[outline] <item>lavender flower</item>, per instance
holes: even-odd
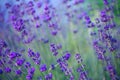
[[[26,77],[26,80],[32,80],[33,76],[30,74],[29,73]]]
[[[18,58],[16,62],[17,67],[18,66],[22,66],[25,61],[26,60],[22,58]]]
[[[16,75],[21,75],[22,73],[22,71],[20,70],[16,70]]]
[[[12,59],[16,58],[17,57],[17,53],[13,52],[12,51],[9,55],[9,58]]]
[[[30,68],[31,66],[32,65],[28,62],[26,62],[25,65],[26,68]]]
[[[0,74],[4,73],[3,72],[2,68],[1,70],[0,68]]]
[[[7,79],[13,80],[19,78],[23,80],[37,80],[35,79],[42,80],[82,80],[89,80],[90,78],[94,80],[98,79],[102,80],[107,79],[115,80],[119,80],[119,58],[120,58],[119,54],[119,50],[120,38],[119,33],[117,33],[119,26],[119,0],[105,0],[99,1],[79,0],[15,0],[11,2],[6,0],[2,0],[4,1],[0,1],[0,80],[9,80]],[[76,52],[80,52],[82,54],[73,54]],[[97,55],[98,60],[95,59]],[[73,55],[75,55],[75,59],[74,59]],[[78,62],[76,64],[75,60]],[[36,72],[39,70],[41,72]],[[84,55],[84,58],[81,57]],[[94,72],[96,72],[95,74],[94,76]]]
[[[35,71],[35,68],[33,67],[28,69],[28,74],[32,74],[33,75]]]
[[[88,80],[87,74],[83,64],[82,63],[82,59],[80,55],[81,54],[76,54],[75,57],[77,61],[80,65],[80,66],[81,67],[77,68],[77,72],[80,74],[79,77],[80,75],[79,80]]]
[[[72,56],[71,55],[70,53],[66,53],[63,57],[64,60],[70,60],[68,59]]]
[[[44,64],[43,63],[40,67],[40,71],[43,72],[47,70],[47,66]]]
[[[11,68],[7,67],[6,66],[5,71],[6,73],[10,73],[12,71]]]
[[[52,80],[52,73],[48,73],[50,74],[45,75],[45,80]]]

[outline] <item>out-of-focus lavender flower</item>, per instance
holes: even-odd
[[[18,58],[16,61],[16,65],[18,66],[22,66],[25,61],[26,60],[22,58]]]
[[[3,62],[0,58],[0,66],[3,66]]]
[[[3,48],[7,47],[7,44],[2,40],[0,40],[0,49]]]
[[[34,50],[30,49],[28,51],[28,56],[33,60],[35,64],[40,65],[41,61],[40,57],[40,53],[38,52],[36,53],[32,51]]]
[[[53,71],[55,69],[55,65],[53,64],[51,64],[50,67]]]
[[[75,1],[74,4],[76,5],[84,2],[84,0],[73,0]]]
[[[1,70],[0,68],[0,74],[4,73],[3,72],[2,68]]]
[[[11,7],[11,4],[9,3],[5,3],[5,5],[7,9]]]
[[[9,55],[10,60],[11,59],[15,59],[17,57],[17,53],[15,52],[11,52]]]
[[[69,59],[71,56],[71,54],[67,52],[63,57],[64,60],[69,60]]]
[[[83,61],[80,55],[81,54],[77,54],[76,53],[75,58],[79,64],[80,63]]]
[[[86,23],[89,24],[91,23],[90,17],[89,16],[85,16]]]
[[[35,60],[35,62],[34,60],[35,64],[40,65],[41,61],[42,60]]]
[[[93,44],[94,47],[96,51],[98,58],[98,59],[103,60],[105,60],[105,56],[104,55],[106,51],[101,47],[99,45],[97,41],[96,40]]]
[[[45,80],[52,80],[52,73],[48,73],[50,74],[45,75]]]
[[[43,63],[40,67],[40,71],[43,72],[47,70],[47,66],[44,64]]]
[[[16,75],[21,75],[22,73],[23,72],[19,69],[20,70],[16,70]]]
[[[58,54],[58,50],[57,52],[58,48],[57,45],[53,43],[51,44],[50,45],[50,49],[54,56],[57,56]]]
[[[33,79],[34,71],[35,73],[35,68],[33,67],[28,69],[28,73],[26,77],[27,80],[32,80]]]
[[[80,65],[81,66],[77,68],[77,72],[79,73],[79,80],[88,80],[87,73],[82,62],[83,61],[79,53],[78,52],[75,56],[75,58]]]
[[[103,10],[102,12],[101,10],[100,17],[101,15],[101,20],[102,22],[106,22],[109,21],[107,13]]]
[[[32,80],[33,78],[34,77],[30,74],[29,73],[26,77],[26,80]]]
[[[12,71],[11,68],[7,67],[6,66],[5,71],[6,73],[10,73]]]
[[[38,2],[37,5],[38,8],[41,8],[42,6],[42,2]]]
[[[35,68],[33,67],[28,69],[28,74],[32,74],[33,75],[35,71]]]
[[[49,43],[49,39],[46,39],[42,38],[41,41],[46,44],[47,43]]]
[[[104,4],[107,5],[109,4],[108,0],[103,0]]]
[[[35,54],[32,49],[29,49],[28,52],[28,56],[33,57]]]
[[[95,25],[91,20],[89,16],[85,15],[85,18],[84,16],[86,24],[88,28],[92,28],[96,26]]]
[[[43,77],[47,80],[51,80],[54,78],[53,73],[48,71],[58,70],[57,69],[59,67],[62,73],[63,71],[64,75],[63,77],[67,76],[67,79],[71,80],[75,80],[76,78],[76,72],[74,76],[73,73],[75,67],[76,70],[76,67],[77,67],[77,71],[79,74],[79,80],[88,80],[88,77],[87,72],[85,68],[84,62],[81,55],[79,53],[75,54],[75,59],[77,60],[78,64],[77,64],[79,67],[76,66],[71,67],[72,65],[69,65],[69,59],[73,60],[71,52],[67,52],[64,54],[59,54],[64,52],[62,51],[66,48],[66,44],[63,43],[64,42],[66,43],[67,39],[72,38],[78,39],[75,43],[71,41],[70,41],[67,49],[73,49],[73,52],[79,49],[79,46],[78,48],[76,47],[79,39],[71,35],[75,35],[79,31],[76,29],[83,30],[78,25],[82,26],[86,25],[91,34],[90,35],[97,41],[93,42],[93,46],[91,45],[95,51],[98,57],[102,62],[103,60],[103,65],[101,64],[99,65],[105,66],[112,80],[116,80],[116,76],[117,76],[115,68],[119,65],[115,66],[106,58],[109,57],[114,57],[113,55],[117,56],[118,59],[120,54],[116,54],[116,50],[119,45],[116,47],[118,40],[114,38],[114,31],[112,34],[112,30],[116,29],[118,25],[115,23],[114,18],[117,18],[116,17],[112,11],[113,11],[113,7],[110,5],[114,5],[114,3],[111,4],[112,1],[107,0],[103,0],[104,6],[101,11],[101,9],[96,11],[95,9],[95,12],[100,12],[100,16],[96,15],[92,16],[90,11],[94,11],[94,7],[92,7],[87,1],[87,8],[90,10],[86,10],[82,4],[87,0],[61,0],[57,2],[63,2],[59,4],[62,7],[57,7],[52,4],[52,0],[33,0],[27,1],[17,0],[14,2],[6,2],[4,6],[5,6],[9,14],[4,16],[4,13],[0,12],[0,21],[4,23],[5,17],[8,17],[8,23],[6,22],[10,27],[11,25],[10,30],[13,34],[17,34],[18,35],[20,44],[16,44],[16,41],[15,41],[11,41],[9,33],[5,39],[7,42],[7,44],[4,40],[0,40],[0,74],[14,72],[16,72],[11,74],[15,74],[16,74],[17,77],[21,75],[25,71],[27,72],[26,79],[27,80],[34,80],[34,74],[36,70],[36,66],[40,66],[39,70],[41,71],[39,72],[45,72],[45,75],[41,77]],[[45,44],[47,45],[39,47],[43,47],[40,49],[43,54],[42,48],[45,49],[43,51],[47,51],[47,47],[50,45],[50,50],[55,57],[56,61],[53,61],[53,64],[50,65],[46,64],[40,64],[44,61],[40,58],[44,56],[38,52],[34,52],[34,49],[29,48],[27,54],[29,56],[26,56],[26,50],[22,52],[17,51],[17,49],[21,49],[18,47],[25,46],[25,50],[26,48],[28,43],[32,43],[29,47],[34,44],[33,40],[35,39],[35,44],[38,38]],[[61,24],[62,22],[66,22],[66,21],[60,21],[64,17],[64,20],[66,20],[65,18],[67,17],[67,21],[67,24],[73,24],[77,25],[77,28],[74,28],[70,27],[70,31],[68,27],[63,27],[67,25],[62,25]],[[60,44],[56,43],[60,40],[54,42],[55,41],[50,39],[57,39],[59,37],[64,40]],[[72,30],[74,34],[69,34]],[[50,69],[47,69],[47,66],[50,66]],[[12,42],[13,42],[14,45],[10,46]],[[59,35],[59,31],[61,31],[61,35]],[[4,36],[4,34],[0,34],[0,36]],[[112,55],[108,53],[110,53],[115,53]],[[51,33],[51,35],[50,36],[47,34]],[[53,1],[55,5],[57,3]],[[0,10],[1,12],[1,4],[0,6]],[[116,59],[112,60],[116,62]],[[72,48],[69,48],[69,44],[70,46]],[[32,60],[34,64],[31,63]],[[74,48],[78,49],[74,50]],[[14,77],[12,76],[10,73],[10,76]],[[5,27],[4,25],[1,26]],[[4,31],[7,32],[8,30]],[[41,80],[42,78],[38,79]],[[23,44],[20,43],[23,42]],[[94,21],[95,18],[95,23]],[[83,22],[82,24],[80,23]],[[85,37],[87,36],[82,36]],[[71,45],[73,44],[74,46]],[[30,58],[29,60],[27,59]],[[36,64],[38,65],[33,65]]]
[[[30,68],[31,66],[32,65],[28,62],[26,62],[25,65],[26,68]]]
[[[114,67],[110,62],[109,60],[107,64],[107,69],[109,73],[112,80],[117,80],[117,77],[116,72]]]
[[[53,34],[55,36],[57,33],[56,29],[55,31],[54,29],[52,32],[52,36]]]
[[[40,57],[40,53],[37,52],[35,55],[35,58],[39,58]]]

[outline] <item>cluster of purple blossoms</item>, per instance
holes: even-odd
[[[40,65],[41,60],[40,57],[40,53],[38,52],[34,53],[36,52],[33,52],[33,50],[29,48],[28,52],[28,56],[33,60],[35,64]]]
[[[71,32],[72,27],[70,27],[71,24],[73,24],[79,26],[86,26],[87,28],[83,27],[87,30],[90,31],[90,36],[92,39],[93,45],[91,45],[96,54],[97,58],[99,63],[99,60],[102,64],[102,68],[105,68],[105,70],[109,76],[111,80],[119,80],[119,70],[117,74],[117,67],[120,65],[116,63],[118,59],[118,62],[120,57],[119,48],[118,50],[119,46],[118,44],[120,44],[119,37],[116,37],[115,28],[116,30],[119,25],[116,23],[115,19],[116,17],[113,12],[113,8],[114,7],[110,6],[115,4],[114,1],[116,0],[102,0],[102,1],[104,5],[102,9],[98,10],[99,11],[97,16],[92,16],[88,13],[92,11],[93,11],[91,5],[88,5],[88,10],[86,10],[81,6],[84,5],[87,0],[58,0],[58,2],[60,2],[62,8],[62,12],[60,7],[57,7],[52,4],[52,0],[20,0],[16,0],[16,2],[14,3],[7,1],[4,6],[7,12],[7,17],[8,17],[6,22],[4,18],[6,15],[4,17],[4,14],[0,12],[0,22],[0,26],[4,26],[4,22],[10,26],[10,34],[12,30],[13,36],[12,40],[9,39],[9,33],[5,33],[8,31],[6,30],[3,35],[1,27],[0,29],[0,79],[1,80],[1,76],[5,77],[5,74],[8,78],[8,80],[13,80],[17,77],[21,78],[21,80],[24,75],[26,79],[27,80],[35,80],[34,75],[36,78],[35,73],[39,73],[41,74],[38,76],[44,75],[38,80],[42,80],[42,78],[45,80],[54,80],[54,78],[55,74],[51,72],[53,71],[57,71],[57,67],[58,69],[58,73],[60,70],[60,74],[64,72],[64,77],[68,77],[64,80],[89,80],[89,74],[88,74],[83,61],[82,57],[80,53],[75,54],[75,58],[77,62],[77,64],[72,64],[71,68],[70,64],[73,54],[77,51],[73,49],[76,46],[80,44],[77,44],[77,40],[71,42],[71,34],[68,33],[70,28]],[[54,57],[55,61],[54,61],[48,65],[46,60],[43,60],[44,58],[42,54],[43,53],[35,52],[33,48],[30,46],[36,42],[38,43],[35,45],[41,46],[39,50],[44,51],[43,52],[48,50],[49,54],[51,52]],[[69,48],[69,43],[67,47],[66,46],[66,42],[64,44],[58,44],[56,38],[59,38],[57,39],[64,38],[63,42],[68,40],[65,38],[68,38],[72,45],[73,51],[68,51],[64,50]],[[74,35],[78,33],[81,28],[77,27],[78,28],[75,27],[73,31]],[[25,50],[21,51],[19,51],[19,47],[23,46],[24,45]],[[7,34],[6,40],[5,41],[3,37],[1,39],[1,36],[5,36],[4,35]],[[69,25],[63,25],[65,21]],[[52,37],[56,42],[52,43]],[[16,35],[18,39],[15,42],[15,37]],[[43,41],[44,42],[39,44],[39,40]],[[51,58],[50,56],[46,56],[46,54],[45,53],[46,58]],[[74,69],[78,72],[75,74],[74,73]],[[77,73],[80,75],[76,79]],[[44,45],[45,43],[45,48],[42,48]],[[75,36],[72,36],[73,39],[73,37],[77,39]],[[21,44],[16,44],[16,42],[20,43]],[[1,4],[0,6],[0,10],[1,12]],[[26,46],[27,48],[29,50],[26,50]],[[60,80],[56,78],[55,80]],[[76,45],[74,46],[73,45],[76,43]],[[65,54],[63,51],[66,51]],[[65,18],[65,20],[62,19]],[[60,36],[60,38],[57,37]],[[74,61],[71,62],[74,63]],[[64,27],[67,26],[69,27]],[[13,43],[12,45],[10,44]],[[30,48],[27,47],[29,46]],[[95,21],[94,18],[95,17]]]
[[[105,60],[105,52],[106,52],[103,48],[99,46],[97,41],[96,40],[93,44],[94,47],[96,51],[98,58],[98,59],[103,60]]]
[[[47,70],[47,68],[46,64],[42,64],[40,67],[40,71],[43,72]]]
[[[32,80],[33,79],[34,71],[35,73],[35,69],[36,68],[32,67],[28,69],[28,73],[26,77],[26,80]]]
[[[58,49],[59,51],[62,47],[62,45],[58,44],[51,43],[50,45],[50,49],[54,56],[57,56],[58,54]]]
[[[52,80],[52,73],[48,73],[50,74],[45,75],[45,79],[48,80]]]
[[[78,52],[75,56],[76,61],[77,59],[78,64],[80,64],[80,67],[77,68],[77,72],[79,73],[79,80],[88,80],[87,73],[84,67],[83,62],[83,61],[80,54]]]

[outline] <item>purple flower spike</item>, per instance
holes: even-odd
[[[109,4],[108,0],[103,0],[104,4],[107,5]]]
[[[3,64],[3,62],[0,58],[0,68]]]
[[[28,3],[28,7],[33,7],[34,5],[32,1],[29,1]]]
[[[32,65],[28,62],[26,62],[25,65],[26,68],[30,68],[31,66]]]
[[[61,43],[60,45],[59,43],[57,46],[57,49],[61,49],[62,47]]]
[[[51,64],[51,69],[54,70],[55,69],[55,65],[53,64]]]
[[[84,71],[80,73],[80,80],[86,80],[86,72]]]
[[[110,63],[107,64],[107,69],[110,75],[111,79],[112,80],[117,80],[116,77],[116,72],[113,65]]]
[[[42,7],[42,3],[40,1],[38,4],[37,2],[37,7],[40,8]]]
[[[16,75],[21,75],[22,73],[22,71],[20,70],[16,70]]]
[[[55,30],[53,30],[52,33],[53,36],[57,35],[57,31]]]
[[[36,54],[32,51],[33,50],[29,48],[28,52],[28,56],[31,57],[32,57]]]
[[[34,60],[35,64],[40,65],[41,61],[42,60],[35,60],[35,62]]]
[[[50,74],[45,75],[45,79],[48,80],[52,80],[52,73],[48,73]]]
[[[28,74],[32,74],[33,75],[35,71],[35,68],[33,67],[29,69],[28,70]]]
[[[57,45],[52,43],[51,45],[50,43],[50,49],[54,56],[57,56],[58,55],[58,51],[56,50],[58,50],[58,46]]]
[[[75,57],[78,63],[81,63],[83,61],[80,54],[76,54]]]
[[[5,3],[5,6],[7,9],[11,7],[11,4],[7,3]]]
[[[17,59],[16,64],[18,66],[22,66],[22,65],[25,61],[26,60],[22,58],[20,59],[21,58]]]
[[[26,77],[26,80],[32,80],[33,76],[30,74],[29,73]]]
[[[1,70],[0,68],[0,74],[4,73],[3,72],[2,68]]]
[[[0,49],[3,48],[7,47],[7,44],[2,40],[0,40]]]
[[[11,68],[7,67],[6,66],[5,71],[6,73],[10,73],[11,72]]]
[[[43,72],[47,70],[47,66],[44,64],[40,66],[40,71]]]
[[[90,17],[89,16],[85,16],[85,19],[88,24],[91,23]]]
[[[63,56],[64,60],[69,60],[69,59],[71,56],[71,54],[69,53],[67,53]]]
[[[74,4],[76,5],[84,2],[84,0],[75,0],[75,3]]]
[[[9,54],[9,58],[12,59],[16,58],[17,57],[17,53],[16,52],[12,52]]]
[[[37,52],[35,55],[35,58],[39,58],[40,57],[40,53]]]

